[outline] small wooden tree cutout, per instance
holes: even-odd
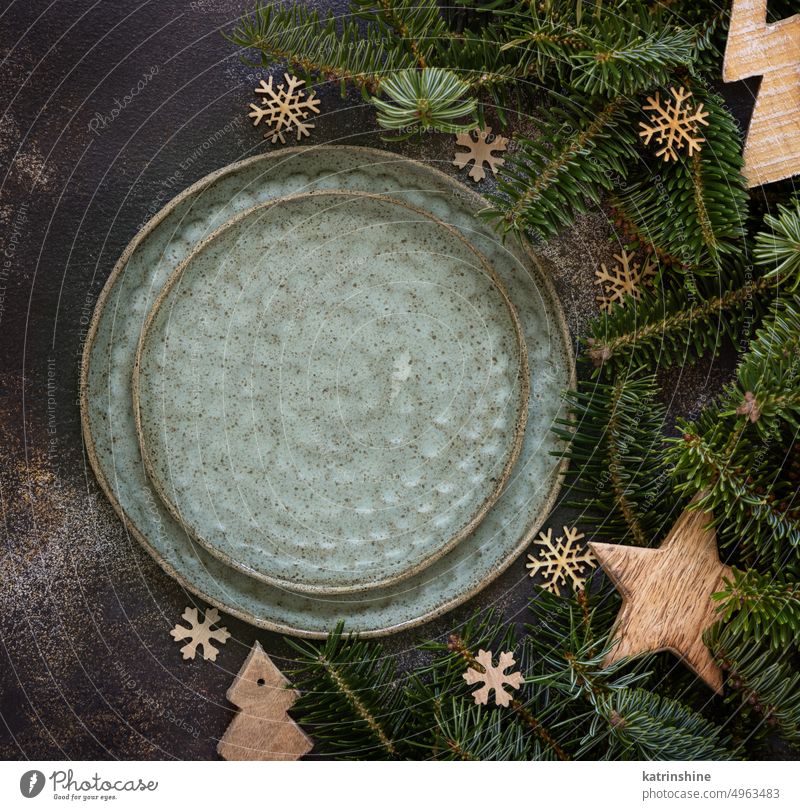
[[[727,83],[758,75],[762,77],[745,144],[743,173],[750,188],[800,174],[800,13],[770,25],[766,23],[767,0],[734,0],[732,9],[722,77]]]
[[[471,161],[475,161],[469,173],[469,177],[477,183],[485,178],[484,162],[488,165],[494,175],[505,162],[503,158],[492,155],[494,151],[501,152],[507,150],[508,138],[498,135],[491,139],[492,128],[488,127],[485,129],[459,133],[456,137],[456,144],[468,148],[469,152],[456,152],[452,165],[464,169]]]
[[[288,688],[288,681],[256,641],[252,649],[227,693],[227,699],[240,709],[218,744],[217,751],[225,760],[297,760],[312,749],[314,743],[286,713],[299,696],[298,692]]]
[[[505,707],[509,705],[512,695],[503,688],[506,684],[513,688],[519,688],[524,680],[520,671],[504,675],[504,671],[516,663],[512,652],[501,652],[497,666],[492,666],[492,652],[480,649],[475,661],[483,669],[483,673],[473,665],[469,667],[462,677],[470,685],[480,683],[484,685],[472,692],[475,703],[487,705],[490,692],[494,690],[495,701],[497,705]]]
[[[204,660],[215,661],[219,650],[211,644],[212,639],[223,645],[231,635],[224,626],[213,630],[212,626],[219,620],[219,614],[216,608],[206,609],[203,622],[199,621],[197,608],[187,607],[181,617],[190,625],[188,628],[178,623],[169,633],[176,642],[189,638],[189,642],[181,648],[184,660],[194,659],[198,647],[202,647]]]
[[[590,543],[590,548],[623,597],[623,603],[611,638],[615,645],[604,663],[608,665],[625,657],[666,650],[672,651],[716,692],[722,693],[722,673],[702,640],[703,632],[716,620],[716,610],[711,595],[723,589],[723,578],[732,576],[731,569],[720,562],[710,513],[702,510],[686,510],[681,515],[660,547],[656,549],[596,543]]]

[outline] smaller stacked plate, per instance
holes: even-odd
[[[143,229],[125,252],[99,299],[83,358],[81,398],[85,440],[97,478],[132,532],[169,574],[209,602],[256,625],[298,635],[321,636],[343,619],[348,629],[375,636],[418,624],[467,599],[511,563],[543,521],[559,487],[559,448],[549,428],[561,410],[561,391],[572,383],[573,365],[563,314],[551,286],[526,249],[505,247],[475,216],[482,200],[435,170],[387,153],[345,146],[287,150],[234,165],[201,181],[173,201]]]
[[[424,212],[387,197],[355,192],[323,191],[271,201],[236,216],[198,246],[171,276],[155,303],[141,335],[133,379],[134,404],[145,467],[163,502],[194,538],[225,563],[266,582],[308,593],[359,593],[408,578],[450,550],[479,524],[499,495],[518,456],[526,421],[529,386],[527,352],[518,318],[504,288],[485,258],[456,230]]]

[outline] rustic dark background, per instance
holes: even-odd
[[[97,487],[83,451],[77,397],[80,353],[94,302],[117,258],[142,222],[178,191],[214,169],[269,148],[245,116],[257,73],[242,63],[234,47],[221,36],[250,5],[239,0],[62,1],[7,1],[0,13],[0,258],[11,262],[0,274],[0,331],[3,348],[0,370],[0,496],[3,541],[0,588],[0,757],[6,759],[214,758],[217,741],[233,715],[223,695],[256,637],[284,668],[287,648],[281,639],[225,616],[232,637],[214,662],[184,662],[169,632],[188,602],[187,597],[130,538]],[[594,212],[544,249],[576,338],[595,311],[593,269],[617,247],[603,212]],[[522,560],[469,604],[424,627],[389,639],[387,646],[405,668],[413,661],[415,644],[455,626],[478,607],[497,605],[512,620],[521,620],[532,588]],[[371,112],[356,95],[341,99],[337,88],[321,86],[322,112],[311,142],[333,141],[382,146]],[[730,362],[715,359],[690,369],[663,369],[672,410],[690,415],[730,371]],[[394,147],[455,174],[452,138],[432,137]],[[115,114],[118,102],[148,75],[143,91]],[[189,171],[175,173],[181,161],[195,153]],[[562,511],[549,519],[557,527],[570,516]]]

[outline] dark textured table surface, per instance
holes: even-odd
[[[260,74],[241,63],[234,47],[220,36],[248,6],[237,0],[123,2],[116,0],[6,2],[0,14],[0,176],[0,332],[3,348],[0,375],[0,494],[3,542],[0,588],[0,758],[211,758],[232,714],[224,695],[255,637],[282,667],[288,650],[281,639],[224,616],[232,637],[214,662],[183,662],[169,633],[189,601],[179,586],[167,577],[128,534],[97,487],[83,450],[77,394],[82,344],[95,301],[118,256],[143,222],[181,189],[213,170],[269,147],[244,115]],[[593,269],[615,249],[602,212],[595,212],[543,249],[576,338],[595,311]],[[532,588],[521,559],[469,604],[415,631],[391,637],[386,645],[404,667],[414,661],[414,645],[454,626],[478,608],[496,604],[512,620],[521,620]],[[311,143],[330,141],[382,146],[372,113],[357,94],[342,99],[337,88],[321,86],[322,110]],[[713,362],[687,370],[666,370],[673,410],[691,414],[727,371]],[[454,174],[452,138],[432,137],[394,147]],[[558,526],[565,514],[554,514],[549,521]]]

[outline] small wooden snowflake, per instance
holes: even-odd
[[[742,403],[736,409],[736,415],[745,415],[753,423],[757,422],[761,416],[761,409],[752,391],[746,391]]]
[[[313,92],[308,96],[300,89],[305,82],[287,73],[283,75],[285,83],[273,89],[273,76],[269,77],[268,81],[260,80],[260,86],[254,91],[265,96],[260,105],[250,103],[249,117],[253,118],[254,126],[258,126],[264,118],[270,128],[264,137],[270,138],[273,145],[278,140],[285,144],[285,134],[294,130],[298,141],[304,136],[308,137],[315,124],[304,123],[310,112],[319,113],[319,102]]]
[[[559,586],[571,582],[574,590],[583,590],[590,570],[596,566],[596,561],[591,551],[577,542],[584,538],[584,534],[578,532],[576,528],[563,526],[563,535],[553,539],[551,528],[546,533],[540,532],[539,537],[533,544],[544,550],[536,556],[529,554],[526,566],[530,571],[530,578],[542,573],[545,579],[541,586],[557,595],[560,593]]]
[[[642,287],[651,284],[656,271],[649,257],[645,259],[643,264],[635,260],[635,255],[623,249],[622,253],[613,255],[617,262],[610,270],[602,262],[599,270],[595,270],[595,284],[602,285],[603,294],[595,297],[601,309],[610,312],[614,303],[625,306],[626,296],[630,296],[635,300],[640,300]]]
[[[214,661],[218,653],[218,649],[211,644],[212,639],[223,645],[231,635],[225,627],[212,629],[213,625],[219,620],[219,614],[216,608],[206,609],[202,623],[199,619],[197,609],[187,607],[181,617],[190,625],[188,628],[178,623],[169,633],[177,642],[188,638],[189,642],[182,647],[181,651],[184,659],[194,659],[198,646],[202,646],[204,659]]]
[[[494,689],[495,704],[504,707],[509,705],[512,695],[503,687],[519,688],[524,680],[521,672],[505,674],[505,670],[514,666],[515,660],[512,652],[501,652],[497,666],[492,665],[492,652],[480,649],[475,661],[479,667],[470,666],[463,675],[464,680],[470,685],[482,683],[480,688],[472,692],[475,703],[487,705],[490,693]]]
[[[485,129],[459,133],[456,137],[456,145],[469,148],[467,152],[456,152],[453,165],[463,169],[472,161],[475,161],[469,173],[469,177],[478,182],[484,179],[486,175],[482,164],[486,163],[494,174],[506,161],[502,158],[491,153],[507,151],[508,139],[499,135],[491,137],[492,128],[488,127]]]
[[[654,97],[648,97],[647,103],[642,109],[645,113],[649,112],[648,121],[640,123],[640,134],[645,144],[649,145],[653,136],[659,148],[655,155],[667,162],[677,160],[679,151],[685,148],[689,156],[700,151],[701,145],[705,140],[700,133],[700,127],[708,124],[708,113],[703,111],[702,103],[695,108],[691,102],[692,94],[683,87],[675,88],[670,88],[673,99],[662,102],[658,91]]]

